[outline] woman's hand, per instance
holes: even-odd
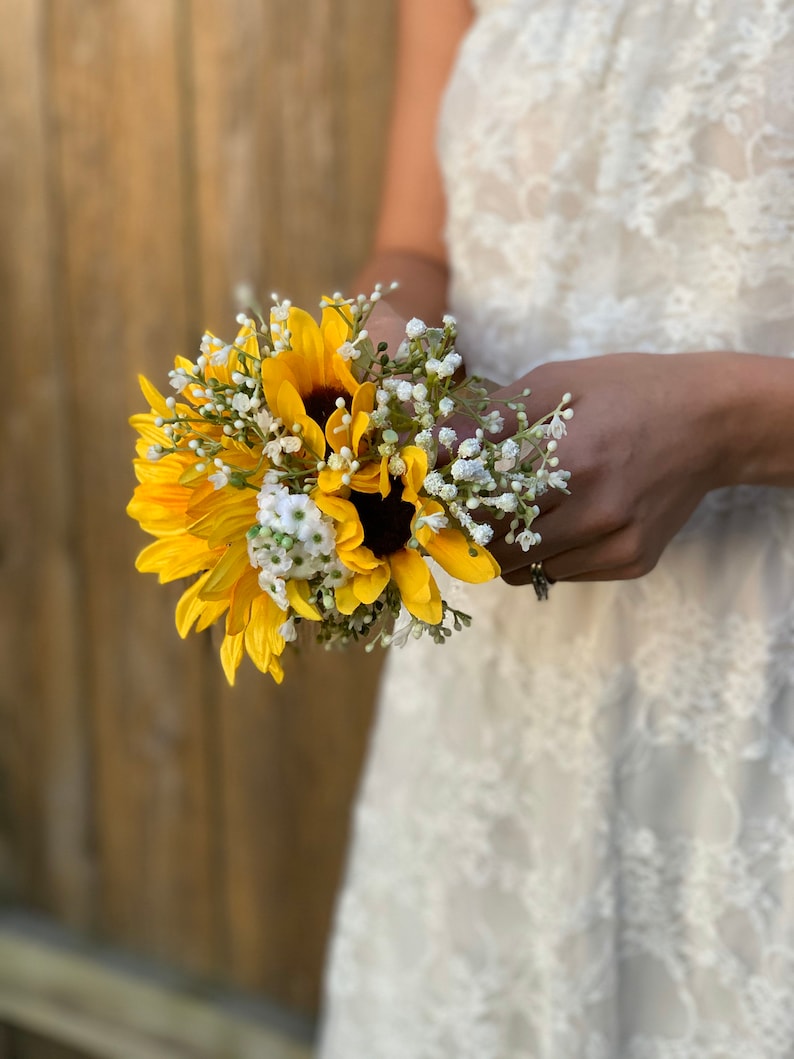
[[[556,405],[564,391],[572,392],[575,413],[566,435],[557,443],[560,466],[571,472],[569,496],[550,490],[537,501],[542,511],[533,526],[542,536],[542,542],[525,552],[518,546],[505,544],[506,521],[494,523],[498,535],[490,547],[509,584],[522,585],[531,581],[529,564],[542,561],[548,579],[579,581],[637,578],[652,570],[672,536],[680,529],[708,490],[736,481],[737,467],[732,447],[747,428],[736,415],[742,373],[750,360],[759,363],[768,359],[729,354],[706,353],[677,355],[621,354],[541,365],[513,386],[493,395],[503,397],[529,386],[533,392],[526,402],[530,421]]]

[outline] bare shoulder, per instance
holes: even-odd
[[[468,0],[398,0],[398,54],[393,105],[381,210],[376,239],[376,251],[406,251],[443,262],[445,258],[443,234],[445,208],[442,183],[436,153],[436,130],[440,103],[462,39],[474,16]]]

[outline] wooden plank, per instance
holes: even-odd
[[[52,1041],[46,1038],[17,1029],[6,1027],[0,1030],[0,1059],[91,1059],[86,1053]]]
[[[13,1048],[13,1040],[12,1031],[10,1027],[0,1024],[0,1059],[14,1059]]]
[[[365,0],[318,0],[304,4],[276,0],[263,4],[248,0],[208,0],[192,6],[192,69],[201,297],[206,326],[228,330],[238,284],[247,285],[266,301],[274,287],[297,303],[313,307],[320,292],[350,281],[368,252],[380,188],[391,87],[396,3],[390,0],[375,6]]]
[[[305,304],[348,279],[365,254],[377,196],[390,71],[392,0],[375,8],[363,1],[155,0],[0,0],[0,314],[15,405],[0,423],[7,452],[24,453],[24,463],[4,460],[0,586],[0,724],[0,886],[71,921],[188,967],[217,971],[309,1011],[316,1003],[323,948],[342,856],[349,805],[363,753],[379,659],[321,655],[295,666],[278,694],[260,675],[245,674],[236,693],[227,692],[207,638],[179,642],[172,629],[177,588],[165,590],[132,571],[132,557],[145,540],[122,513],[132,485],[127,414],[142,407],[133,376],[141,369],[161,382],[174,351],[191,352],[205,323],[226,331],[234,309],[233,287],[242,280],[267,293],[273,285]]]
[[[267,239],[261,239],[264,221],[261,212],[264,198],[280,167],[278,159],[266,151],[272,120],[268,107],[272,56],[275,50],[268,13],[271,5],[248,0],[206,0],[190,4],[189,53],[191,115],[187,123],[192,132],[192,160],[196,181],[195,237],[197,242],[200,283],[196,308],[201,314],[199,328],[209,328],[222,335],[233,328],[237,304],[234,288],[243,283],[261,293],[264,263],[272,253]]]
[[[349,280],[367,252],[378,192],[391,75],[393,2],[374,7],[359,0],[331,0],[299,5],[280,0],[265,5],[244,0],[194,5],[192,31],[202,297],[208,327],[228,332],[236,283],[247,282],[265,300],[273,288],[311,309],[321,293]],[[231,692],[217,675],[215,690],[222,761],[222,829],[227,941],[223,968],[234,981],[261,990],[303,1011],[316,1009],[325,944],[346,841],[349,809],[364,752],[380,657],[331,655],[310,650],[288,661],[287,679],[281,690],[248,668]]]
[[[141,369],[164,383],[168,358],[188,344],[187,306],[191,300],[185,233],[190,223],[184,212],[188,179],[182,140],[181,0],[116,0],[61,0],[48,6],[49,109],[52,115],[64,302],[58,340],[68,372],[63,400],[72,421],[80,578],[85,595],[85,616],[79,631],[86,648],[96,767],[97,842],[102,884],[98,902],[102,930],[135,947],[201,969],[213,966],[215,939],[209,764],[202,672],[205,647],[199,642],[181,643],[173,632],[173,608],[180,587],[164,590],[133,572],[133,557],[146,540],[123,513],[133,485],[131,469],[132,433],[124,427],[127,416],[142,407],[134,376]]]
[[[63,399],[65,367],[62,355],[62,288],[50,170],[46,101],[45,6],[38,0],[0,0],[0,329],[3,335],[3,380],[8,399],[0,427],[4,458],[0,463],[0,493],[3,497],[0,527],[0,719],[0,886],[52,910],[69,923],[87,925],[92,917],[94,886],[90,808],[90,774],[85,720],[86,700],[79,572],[74,559],[78,517],[68,411]]]
[[[62,936],[25,921],[0,916],[0,1019],[97,1059],[310,1059],[310,1030],[263,1005],[206,988],[201,989],[176,975],[166,975],[150,965],[132,965],[121,954],[75,946]]]
[[[340,124],[345,145],[341,153],[341,181],[344,188],[339,219],[332,234],[336,244],[344,241],[345,257],[338,263],[331,257],[327,265],[329,271],[346,290],[369,253],[380,200],[390,108],[396,35],[397,1],[389,0],[375,9],[369,0],[345,0],[337,5],[336,32],[345,47],[335,66],[341,113]],[[381,276],[383,283],[392,282],[394,276]]]
[[[345,659],[308,647],[301,657],[288,657],[289,672],[283,688],[269,687],[262,676],[246,668],[234,690],[217,689],[225,707],[221,747],[224,765],[224,819],[225,905],[229,934],[227,973],[233,981],[261,991],[301,1011],[314,1012],[317,1007],[324,951],[346,843],[349,811],[363,757],[380,659],[373,655]]]

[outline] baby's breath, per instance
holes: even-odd
[[[440,327],[412,318],[397,349],[374,343],[369,332],[372,314],[390,289],[378,284],[370,293],[346,299],[340,292],[322,300],[324,334],[335,335],[321,384],[307,382],[311,370],[288,358],[302,355],[307,318],[275,293],[269,313],[255,307],[237,314],[238,333],[233,342],[205,332],[193,360],[179,358],[169,375],[170,397],[157,399],[142,434],[146,443],[139,452],[147,465],[178,460],[180,487],[190,494],[203,487],[216,501],[214,526],[220,527],[234,496],[246,491],[257,513],[245,535],[245,553],[261,591],[274,605],[278,620],[271,634],[282,643],[296,639],[300,625],[311,624],[320,643],[331,647],[361,640],[386,646],[427,634],[440,643],[472,620],[443,601],[432,622],[409,612],[412,605],[390,575],[376,600],[360,588],[360,568],[349,556],[356,531],[337,516],[341,501],[356,509],[370,556],[387,569],[390,554],[432,556],[434,540],[462,539],[462,554],[477,562],[494,537],[493,521],[510,520],[505,540],[526,551],[540,540],[532,525],[540,510],[535,500],[548,490],[567,492],[569,476],[555,453],[573,414],[568,393],[539,419],[530,421],[525,400],[530,391],[508,402],[493,399],[480,378],[462,378],[455,319],[445,315]],[[189,530],[234,545],[204,519]],[[383,526],[378,529],[378,504],[384,504]],[[505,437],[508,416],[517,428]]]

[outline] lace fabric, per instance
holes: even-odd
[[[355,816],[355,838],[332,946],[321,1054],[324,1059],[760,1059],[794,1056],[794,505],[790,490],[740,488],[711,493],[650,574],[638,581],[555,586],[547,603],[503,584],[448,588],[474,624],[442,648],[422,640],[390,655],[371,752]],[[569,359],[606,352],[726,349],[791,356],[794,340],[794,3],[784,0],[489,0],[466,38],[446,97],[439,140],[448,189],[452,301],[469,367],[505,382],[548,358]]]

